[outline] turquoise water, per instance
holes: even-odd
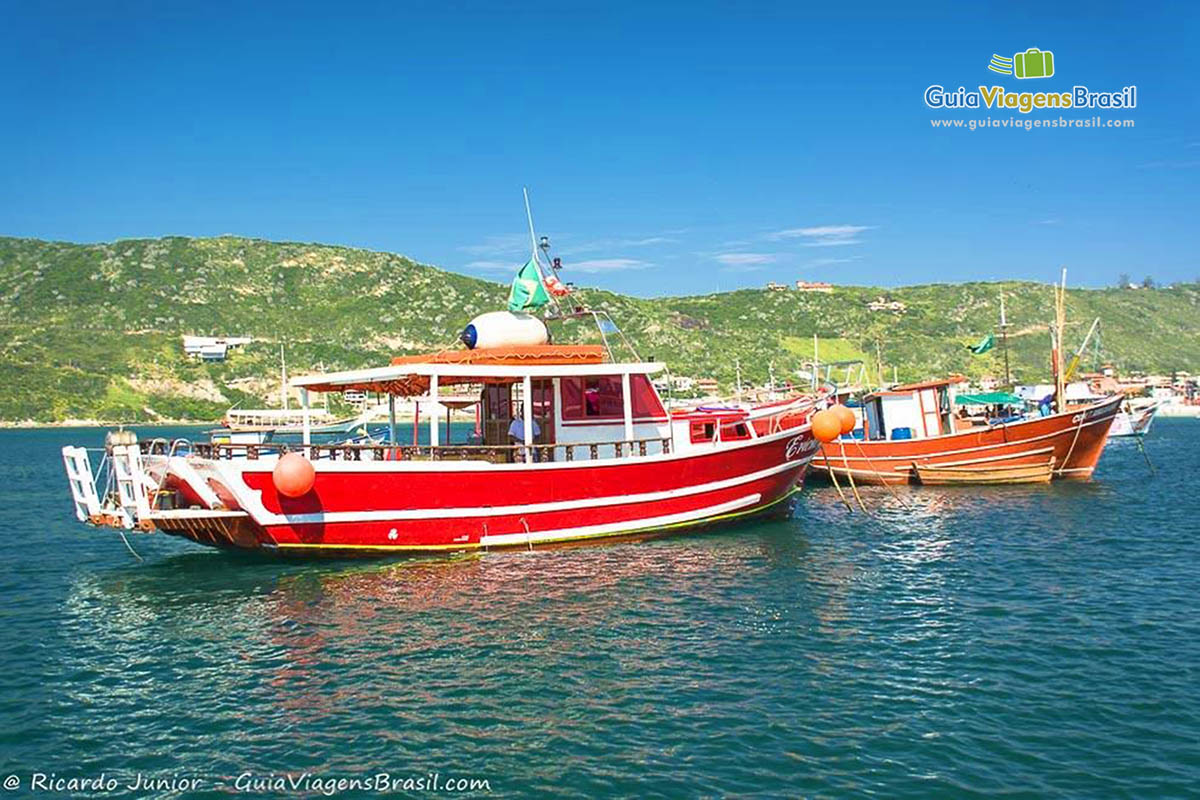
[[[57,450],[64,442],[100,443],[95,429],[0,432],[0,493],[5,521],[0,564],[0,780],[13,774],[27,797],[31,774],[120,780],[114,791],[65,791],[54,796],[231,797],[255,778],[356,778],[384,771],[394,778],[483,778],[495,796],[1024,797],[1121,798],[1196,796],[1200,782],[1200,491],[1200,423],[1159,419],[1145,446],[1160,470],[1152,479],[1134,442],[1114,442],[1092,484],[976,490],[865,490],[873,515],[848,515],[830,488],[806,490],[792,520],[650,543],[417,562],[282,563],[224,554],[158,535],[133,539],[146,563],[135,562],[116,536],[74,523]],[[123,789],[139,773],[153,780],[196,780],[190,791]],[[254,796],[320,796],[310,782],[307,792],[250,791]],[[350,788],[336,796],[373,796]]]

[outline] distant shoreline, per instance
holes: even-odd
[[[56,422],[41,422],[29,420],[18,421],[0,420],[0,429],[46,429],[69,428],[93,428],[116,427],[139,428],[178,427],[191,427],[220,426],[220,422],[206,422],[190,420],[163,420],[152,422],[139,422],[70,419]]]

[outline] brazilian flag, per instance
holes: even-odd
[[[989,334],[979,341],[980,342],[973,346],[968,346],[968,348],[974,355],[981,355],[989,351],[995,344],[994,336]]]
[[[544,287],[539,268],[532,257],[519,271],[513,282],[508,302],[508,309],[511,313],[534,310],[543,306],[549,302],[549,297]]]

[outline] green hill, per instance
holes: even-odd
[[[459,329],[477,313],[502,307],[508,287],[418,264],[402,256],[350,248],[227,237],[203,239],[174,237],[88,245],[0,237],[0,421],[214,419],[231,404],[260,405],[277,391],[278,347],[285,344],[290,371],[380,365],[394,355],[452,346]],[[676,374],[733,379],[736,360],[747,380],[764,381],[770,367],[782,378],[811,358],[812,336],[820,336],[822,359],[864,357],[874,368],[877,352],[889,374],[894,366],[902,380],[960,371],[973,376],[1003,373],[1001,350],[974,357],[965,348],[995,327],[998,291],[1004,290],[1013,327],[1011,357],[1015,376],[1026,381],[1047,377],[1051,287],[1032,283],[968,283],[900,288],[839,287],[831,294],[749,290],[703,296],[639,299],[590,289],[581,292],[590,305],[608,310],[644,356],[667,361]],[[1072,341],[1080,340],[1094,316],[1101,317],[1103,356],[1124,372],[1200,371],[1200,285],[1151,290],[1072,290],[1068,302]],[[183,356],[182,334],[247,335],[255,341],[222,363],[202,364]],[[905,303],[905,313],[869,311],[866,304],[880,297]],[[594,334],[577,323],[558,335],[561,340],[585,340]]]

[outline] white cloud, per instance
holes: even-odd
[[[571,272],[594,273],[628,270],[637,270],[651,268],[652,264],[641,260],[625,258],[609,258],[607,259],[596,259],[577,262],[569,262],[564,264],[564,269],[567,274]]]
[[[751,271],[760,269],[765,265],[775,262],[777,255],[766,253],[724,253],[715,255],[714,259],[728,268],[743,271]]]
[[[826,266],[844,263],[849,263],[859,260],[860,256],[850,256],[852,257],[839,258],[825,257],[813,259],[807,262],[807,266]]]
[[[773,241],[802,239],[803,246],[814,247],[839,246],[857,244],[861,242],[857,235],[872,228],[873,226],[843,224],[805,227],[786,229],[768,234],[766,238]]]
[[[667,235],[653,235],[644,237],[603,239],[584,242],[559,248],[558,252],[564,256],[580,253],[586,253],[607,250],[616,250],[633,247],[646,247],[665,244],[679,243],[680,239]]]
[[[852,245],[861,243],[861,239],[849,238],[838,238],[821,238],[810,241],[803,242],[802,245],[806,247],[823,247]]]
[[[713,260],[725,265],[722,269],[728,272],[755,272],[762,269],[768,264],[774,264],[776,257],[775,253],[719,253],[712,256]]]

